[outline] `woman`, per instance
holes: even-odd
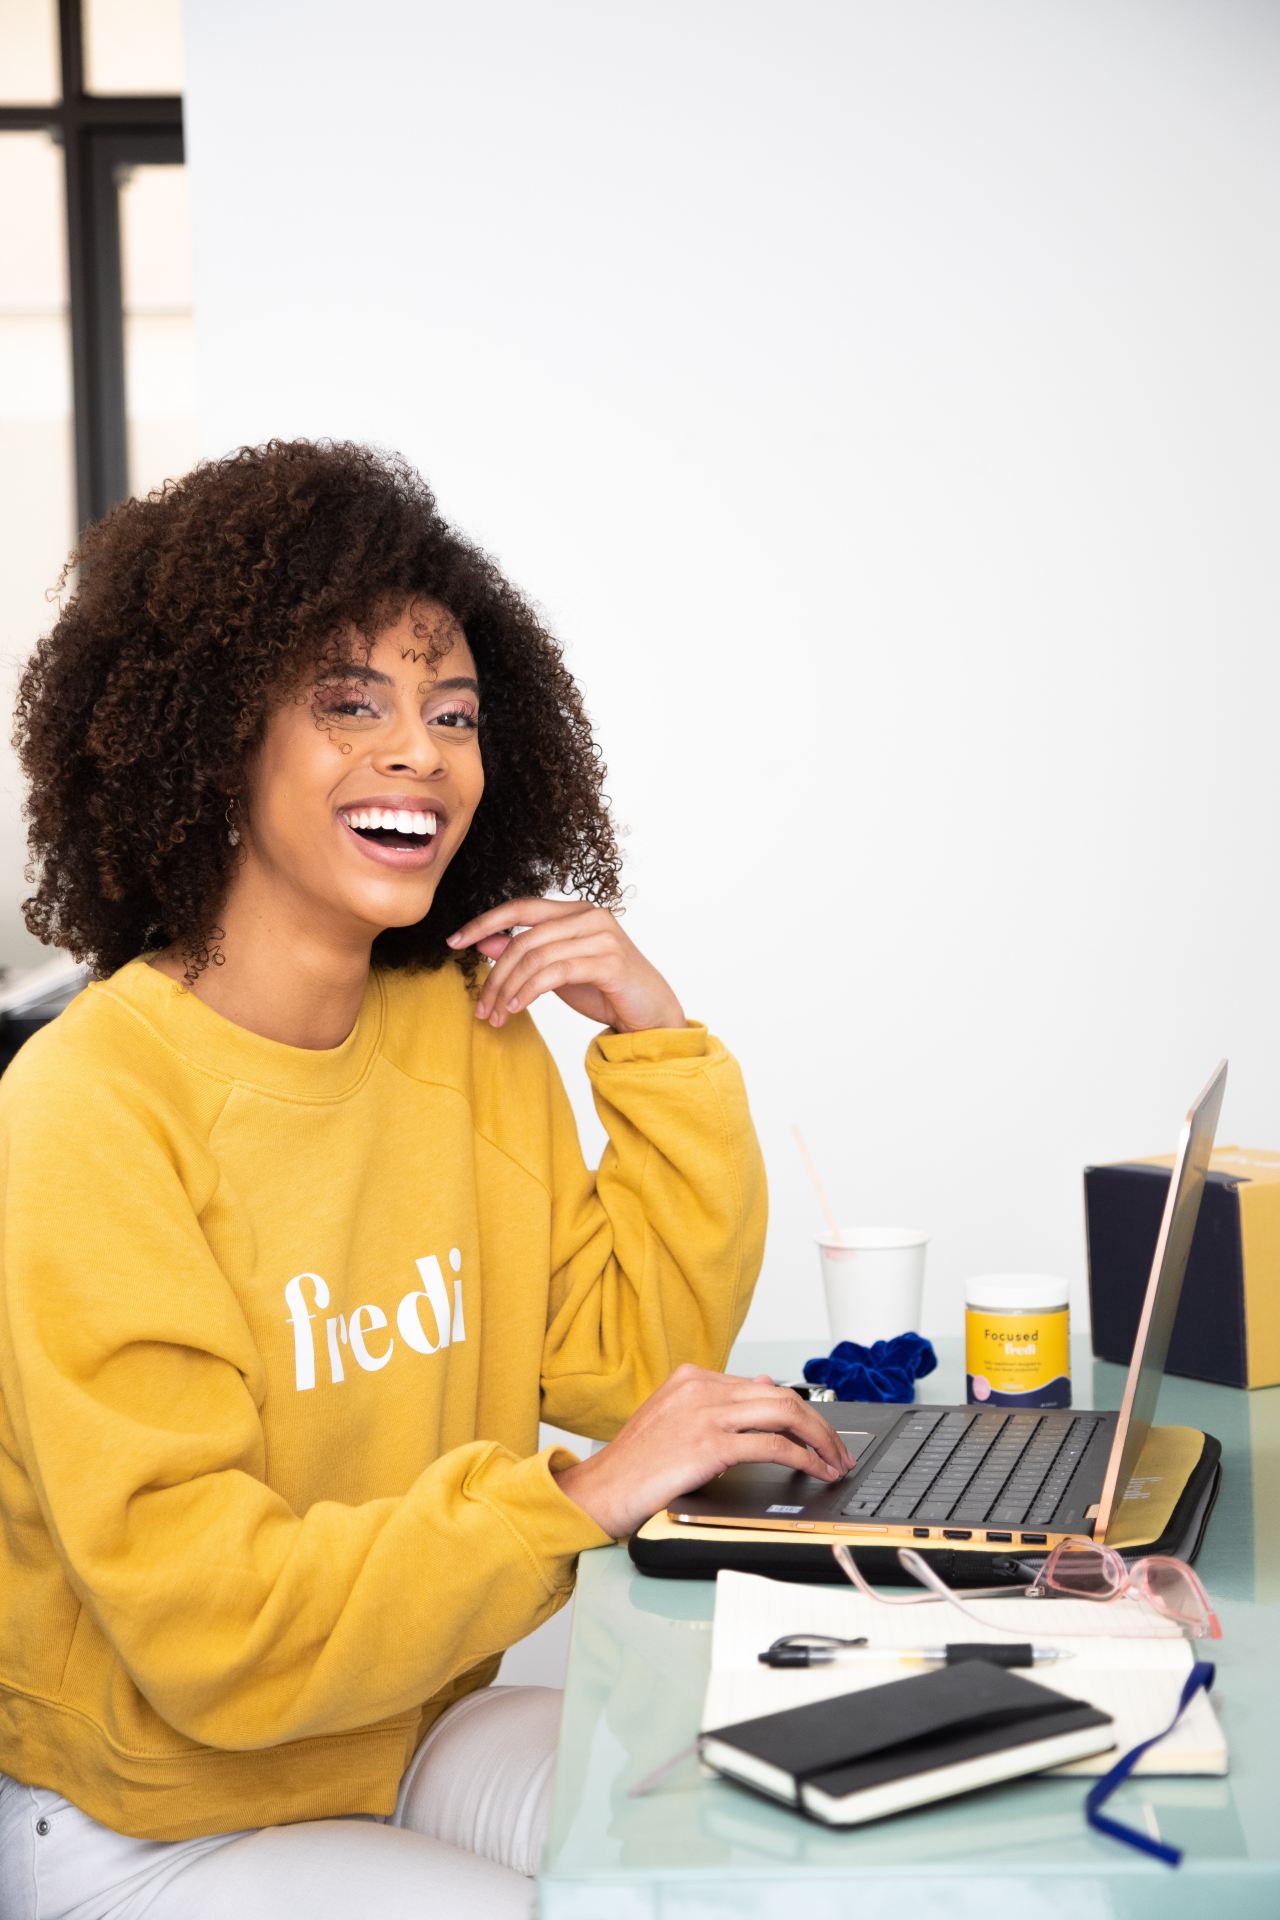
[[[30,787],[31,929],[91,962],[99,979],[20,1054],[0,1090],[5,1202],[0,1362],[0,1910],[19,1919],[278,1913],[282,1899],[311,1916],[526,1912],[545,1824],[558,1695],[490,1686],[502,1652],[564,1603],[581,1550],[609,1542],[734,1460],[769,1457],[835,1479],[849,1463],[834,1433],[791,1393],[720,1373],[759,1268],[764,1181],[738,1070],[614,918],[619,864],[587,722],[556,645],[488,559],[447,527],[413,471],[358,447],[298,442],[243,450],[118,510],[86,536],[79,588],[24,673],[16,735]],[[567,1099],[526,1008],[551,991],[600,1027],[586,1062],[610,1143],[597,1176],[584,1168]],[[587,1458],[536,1446],[539,1417],[609,1444]]]

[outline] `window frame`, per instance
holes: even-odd
[[[185,159],[181,95],[96,95],[85,92],[83,0],[57,0],[62,97],[48,104],[12,105],[0,101],[0,132],[47,131],[64,154],[77,528],[101,517],[129,493],[124,328],[118,175],[128,165],[182,164]]]

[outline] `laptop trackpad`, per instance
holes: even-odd
[[[708,1491],[725,1483],[744,1492],[748,1487],[771,1488],[781,1483],[795,1484],[807,1480],[818,1481],[824,1489],[832,1486],[821,1474],[807,1475],[804,1470],[768,1462],[741,1462],[726,1468],[700,1491]],[[854,1472],[861,1465],[873,1443],[884,1437],[866,1430],[835,1427],[854,1461]]]

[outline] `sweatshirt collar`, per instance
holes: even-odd
[[[156,969],[144,955],[130,962],[95,989],[127,1004],[171,1048],[208,1073],[274,1094],[309,1101],[341,1098],[352,1091],[364,1077],[381,1043],[384,1017],[384,994],[377,971],[371,969],[356,1024],[341,1045],[326,1050],[296,1047],[258,1035],[213,1010],[187,988]]]

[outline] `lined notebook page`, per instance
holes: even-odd
[[[866,1634],[873,1648],[940,1646],[950,1641],[1006,1643],[1012,1638],[1071,1649],[1074,1658],[1025,1670],[1029,1677],[1102,1709],[1114,1717],[1117,1752],[1070,1763],[1055,1773],[1099,1775],[1108,1771],[1119,1754],[1168,1725],[1195,1657],[1192,1645],[1176,1630],[1152,1633],[1152,1615],[1138,1603],[1002,1598],[971,1603],[982,1616],[1008,1623],[1009,1631],[983,1626],[941,1599],[902,1607],[873,1603],[852,1589],[805,1586],[724,1570],[717,1576],[711,1671],[702,1718],[702,1731],[926,1671],[925,1667],[855,1652],[830,1665],[807,1669],[769,1669],[756,1656],[777,1637],[802,1632],[850,1637]],[[1202,1692],[1192,1701],[1179,1727],[1136,1767],[1137,1774],[1224,1774],[1227,1770],[1226,1742],[1212,1705]]]

